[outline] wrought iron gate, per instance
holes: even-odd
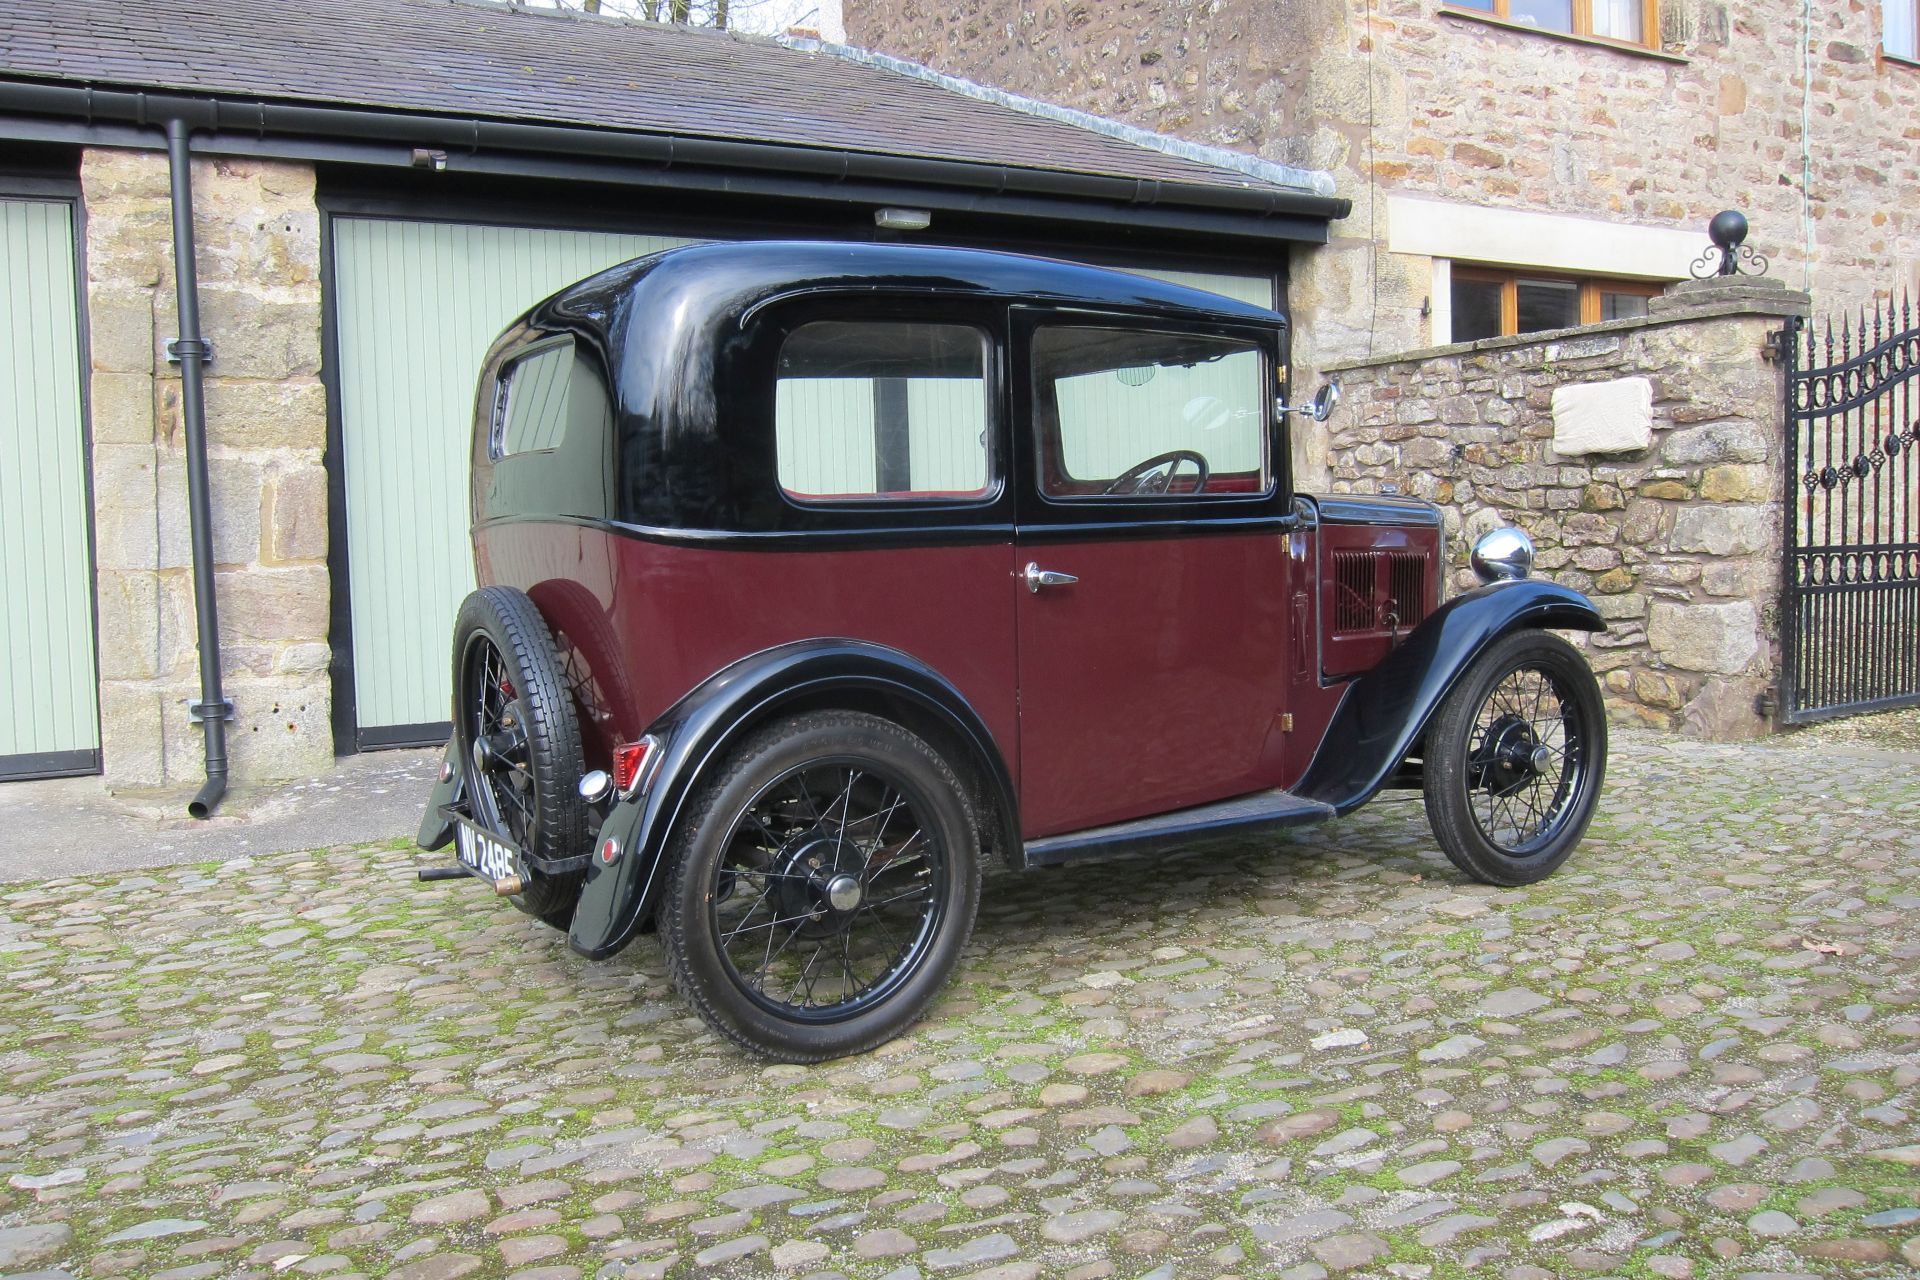
[[[1788,505],[1783,607],[1782,709],[1786,721],[1799,722],[1920,703],[1920,384],[1920,335],[1910,303],[1889,301],[1871,316],[1826,326],[1823,339],[1807,321],[1791,318],[1785,331]]]

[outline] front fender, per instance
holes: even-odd
[[[646,794],[618,800],[602,825],[571,924],[569,942],[573,950],[591,959],[603,959],[626,946],[652,908],[665,878],[663,851],[700,785],[722,767],[732,747],[767,715],[799,699],[837,691],[905,700],[939,717],[967,746],[995,799],[1002,848],[1018,848],[1016,804],[1010,774],[984,722],[955,686],[931,668],[901,651],[850,639],[815,639],[778,646],[738,661],[714,675],[674,705],[647,730],[662,743],[663,763]],[[617,842],[618,854],[610,863],[603,856],[610,838]]]
[[[1372,797],[1405,758],[1458,678],[1487,645],[1521,626],[1602,632],[1606,625],[1585,595],[1544,580],[1522,579],[1485,585],[1448,601],[1420,625],[1378,666],[1351,682],[1296,793],[1332,806],[1339,813],[1348,812]]]

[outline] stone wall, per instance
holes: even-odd
[[[319,379],[321,319],[318,216],[310,167],[222,159],[196,161],[193,170],[202,328],[215,349],[206,387],[223,673],[238,718],[229,727],[231,769],[235,779],[299,777],[330,766],[325,392]],[[116,788],[188,783],[203,775],[202,733],[187,712],[198,696],[197,653],[178,373],[164,346],[177,333],[167,160],[162,152],[95,149],[84,154],[81,174],[85,219],[103,754],[107,783]]]
[[[1824,311],[1841,312],[1887,290],[1920,285],[1920,206],[1902,196],[1920,185],[1920,67],[1879,59],[1880,4],[1814,4],[1809,77],[1802,74],[1801,0],[1662,0],[1662,57],[1448,16],[1439,0],[1042,0],[846,0],[849,40],[956,74],[1194,140],[1331,171],[1354,207],[1326,247],[1295,254],[1290,300],[1301,323],[1294,355],[1303,390],[1326,364],[1431,344],[1432,259],[1389,250],[1388,195],[1403,194],[1700,233],[1713,213],[1734,206],[1750,213],[1753,245],[1771,257],[1773,276],[1814,293]]]
[[[1767,733],[1758,698],[1776,682],[1784,438],[1780,367],[1762,353],[1784,314],[1805,312],[1806,298],[1781,289],[1684,286],[1672,291],[1649,319],[1433,349],[1334,367],[1346,395],[1331,424],[1330,461],[1335,492],[1402,492],[1437,502],[1447,514],[1454,585],[1476,583],[1465,559],[1473,539],[1501,524],[1518,525],[1535,539],[1540,574],[1591,595],[1610,629],[1582,638],[1616,715],[1717,740]]]

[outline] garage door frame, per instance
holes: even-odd
[[[534,230],[558,230],[744,240],[804,237],[866,242],[893,238],[871,226],[871,205],[827,208],[784,205],[779,222],[730,216],[620,218],[572,206],[564,211],[542,203],[476,198],[394,198],[323,189],[317,201],[321,216],[320,249],[323,289],[322,373],[328,415],[325,465],[328,489],[332,719],[336,753],[347,754],[384,748],[438,746],[451,731],[446,721],[394,726],[360,726],[357,708],[348,537],[344,410],[341,380],[335,220],[343,218],[456,223]],[[915,235],[907,242],[1005,250],[1074,259],[1098,266],[1271,276],[1274,300],[1286,311],[1288,272],[1284,258],[1262,265],[1180,246],[1116,245],[1088,246],[1062,238],[1009,234]],[[451,618],[422,622],[447,628],[450,640]]]
[[[75,354],[78,395],[89,641],[88,661],[94,686],[93,747],[0,756],[0,782],[97,774],[102,771],[98,594],[91,419],[91,360],[86,289],[86,208],[78,178],[0,173],[0,198],[66,205],[71,226],[75,324]]]

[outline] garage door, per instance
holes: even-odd
[[[485,352],[507,323],[545,296],[611,265],[685,242],[663,237],[344,217],[332,222],[355,717],[359,747],[444,741],[451,698],[448,651],[455,612],[474,584],[468,529],[468,453],[476,379]]]
[[[97,693],[72,206],[64,202],[0,199],[0,709],[0,777],[29,777],[98,771]]]
[[[607,266],[687,241],[663,237],[340,216],[332,223],[352,652],[355,745],[363,748],[444,741],[451,698],[448,650],[454,613],[474,584],[468,533],[468,453],[476,378],[486,350],[506,324],[543,297]],[[1144,273],[1269,306],[1274,299],[1271,276],[1149,271]]]

